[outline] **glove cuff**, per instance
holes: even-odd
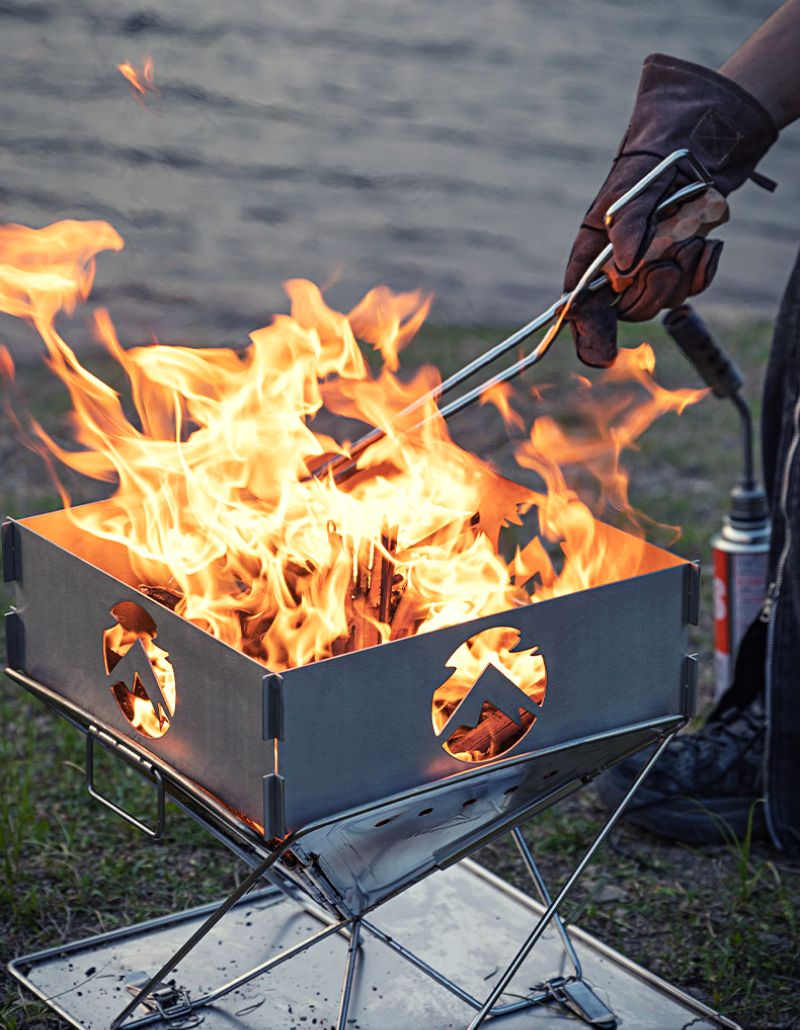
[[[643,153],[664,157],[678,148],[687,147],[707,167],[720,191],[726,194],[739,187],[753,172],[758,162],[777,139],[778,130],[770,114],[756,98],[732,80],[710,69],[678,58],[656,53],[645,59],[632,119],[619,156]]]

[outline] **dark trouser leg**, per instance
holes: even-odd
[[[733,685],[702,729],[676,739],[628,812],[628,818],[655,833],[696,844],[728,840],[732,832],[742,839],[754,812],[756,832],[761,836],[768,827],[775,845],[790,853],[800,853],[800,259],[792,274],[777,321],[766,381],[762,433],[765,479],[771,507],[773,526],[769,580],[773,584],[761,620],[753,625],[740,646]],[[609,804],[616,804],[641,766],[641,757],[633,756],[612,769],[597,783],[602,797]],[[761,802],[766,794],[767,828]]]
[[[762,433],[764,475],[772,513],[773,531],[770,564],[772,603],[768,626],[765,684],[768,725],[766,772],[768,823],[777,843],[790,852],[800,852],[800,256],[791,275],[778,317],[765,385]]]

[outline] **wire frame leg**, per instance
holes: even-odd
[[[466,1030],[477,1030],[492,1013],[492,1009],[547,928],[565,899],[571,891],[596,852],[614,827],[631,799],[636,793],[655,764],[676,735],[676,730],[665,737],[655,750],[625,795],[599,832],[560,890],[554,901],[551,902],[514,958],[499,979],[483,1004],[480,1010]]]
[[[257,865],[250,874],[209,916],[205,921],[150,979],[111,1024],[110,1030],[117,1030],[138,1005],[162,984],[171,971],[211,930],[260,879],[281,855],[283,850],[279,849],[270,854]]]
[[[208,1006],[257,978],[263,976],[335,934],[344,934],[349,936],[347,929],[353,921],[349,919],[333,920],[324,918],[324,914],[310,913],[325,924],[322,929],[274,955],[258,965],[200,997],[186,1001],[191,1012]],[[166,1019],[159,1011],[125,1023],[122,1030],[135,1030]],[[346,1000],[343,991],[344,1015],[345,1020],[353,974],[350,974]],[[348,964],[349,966],[352,946],[348,951]]]
[[[545,881],[528,844],[523,835],[520,827],[515,827],[511,832],[526,868],[536,887],[542,901],[546,907],[552,905],[552,899]],[[559,913],[555,912],[552,920],[561,938],[564,949],[574,970],[574,974],[578,979],[582,979],[583,972],[581,963],[567,929]]]
[[[341,994],[336,1026],[338,1030],[346,1030],[347,1021],[350,1005],[354,977],[360,943],[361,920],[357,920],[352,924]]]

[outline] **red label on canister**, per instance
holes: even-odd
[[[716,692],[717,698],[727,689],[732,679],[737,651],[742,638],[762,607],[765,595],[768,555],[766,545],[734,551],[725,549],[721,546],[713,546],[714,588],[715,666]]]
[[[766,588],[768,553],[765,549],[760,551],[744,552],[730,555],[731,565],[729,588],[731,613],[730,622],[730,637],[732,644],[731,650],[734,656],[743,636],[763,606]]]

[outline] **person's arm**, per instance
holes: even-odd
[[[608,270],[611,286],[583,297],[567,315],[580,359],[589,365],[608,366],[615,360],[617,319],[642,322],[708,288],[715,274],[723,242],[698,235],[674,242],[656,261],[643,259],[656,233],[656,209],[661,200],[690,180],[688,169],[671,169],[621,210],[609,228],[603,219],[608,207],[668,155],[685,148],[704,164],[718,192],[726,196],[750,178],[764,186],[770,182],[756,172],[757,164],[777,138],[779,129],[800,116],[800,0],[787,0],[717,72],[661,53],[646,58],[632,117],[609,174],[583,220],[568,261],[564,286],[571,291],[591,262],[610,241],[614,259]]]
[[[735,82],[757,99],[769,112],[779,130],[800,117],[800,0],[788,0],[720,67],[719,73]]]

